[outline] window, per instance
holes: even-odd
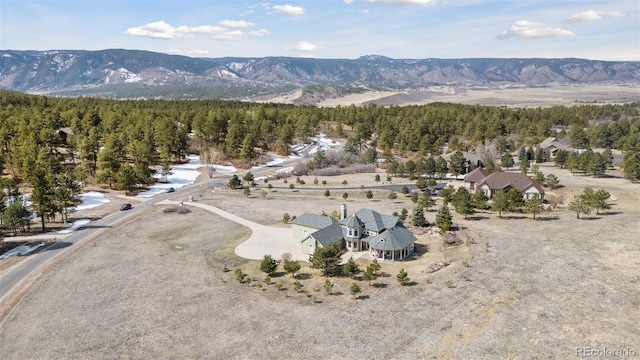
[[[352,246],[350,241],[347,241],[347,248],[351,248],[351,246]]]

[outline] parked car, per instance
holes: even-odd
[[[121,205],[120,210],[120,211],[124,211],[132,209],[132,205],[129,203],[128,203]]]
[[[177,190],[173,187],[169,187],[171,188],[168,188],[166,192],[168,193],[172,193],[176,191]]]

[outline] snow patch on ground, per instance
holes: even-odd
[[[238,169],[233,166],[227,166],[214,164],[213,167],[215,168],[216,172],[236,172],[237,170]]]
[[[60,230],[56,233],[63,234],[67,234],[73,232],[77,230],[81,227],[87,224],[92,220],[89,219],[80,219],[73,222],[71,226],[62,230]]]
[[[184,164],[176,165],[171,168],[171,173],[165,177],[158,171],[154,176],[159,181],[163,181],[150,186],[147,191],[137,194],[136,197],[147,198],[165,192],[170,188],[180,188],[194,183],[197,178],[201,175],[201,171],[197,170],[202,167],[199,156],[195,155],[188,155],[189,162]]]
[[[32,245],[28,244],[22,245],[12,249],[0,255],[0,259],[5,259],[14,256],[22,256],[27,255],[41,247],[46,245],[48,243],[46,242],[42,242]]]
[[[78,196],[82,203],[70,209],[76,209],[76,211],[80,211],[89,209],[97,207],[106,204],[111,201],[105,197],[104,194],[96,191],[91,191],[86,193],[81,194]]]

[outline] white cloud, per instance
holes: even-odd
[[[322,48],[322,47],[305,41],[301,41],[295,46],[295,50],[298,51],[309,52],[313,52],[317,50]]]
[[[439,2],[441,0],[367,0],[365,1],[372,2],[385,3],[399,5],[433,5]]]
[[[227,28],[218,26],[202,25],[203,26],[192,27],[190,28],[186,27],[188,32],[192,33],[211,34],[218,34],[227,31]]]
[[[520,38],[527,38],[531,39],[536,38],[562,37],[575,35],[572,31],[556,27],[556,28],[537,22],[533,22],[525,20],[518,20],[508,29],[497,35],[497,39]]]
[[[194,55],[198,56],[199,55],[205,55],[209,54],[209,50],[197,50],[199,49],[191,50],[183,50],[174,48],[168,50],[168,53],[172,54],[181,55],[185,55],[189,56]]]
[[[139,27],[128,28],[124,33],[131,35],[140,36],[163,39],[173,39],[188,36],[189,32],[187,27],[183,26],[176,28],[163,21],[159,21],[155,22],[149,23]]]
[[[255,26],[255,24],[253,23],[241,20],[240,21],[232,20],[223,20],[218,23],[218,25],[225,27],[238,28],[247,28]]]
[[[616,17],[623,16],[626,14],[616,11],[612,11],[614,12],[607,13],[600,11],[590,10],[585,11],[573,14],[570,18],[564,22],[571,23],[584,22],[591,21],[600,20],[606,17]]]
[[[175,27],[163,21],[159,21],[142,25],[144,26],[130,28],[125,31],[126,34],[137,36],[141,36],[162,39],[174,39],[184,37],[192,37],[194,33],[207,34],[221,34],[228,30],[227,28],[218,26],[205,25],[194,27],[183,26]]]
[[[346,4],[350,4],[354,1],[352,0],[344,0],[342,1]]]
[[[236,30],[232,31],[227,31],[217,35],[213,36],[214,39],[219,40],[226,41],[230,41],[239,40],[242,36],[243,35],[242,31]]]
[[[304,8],[291,5],[287,4],[285,5],[277,5],[273,6],[273,10],[274,9],[278,12],[283,13],[289,15],[293,15],[297,16],[300,15],[304,15],[305,12]]]
[[[248,35],[253,36],[259,37],[263,36],[268,35],[270,34],[268,30],[266,29],[259,29],[261,30],[257,30],[248,32]]]

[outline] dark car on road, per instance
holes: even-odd
[[[171,188],[168,188],[166,192],[168,193],[172,193],[176,191],[174,187],[169,187]]]
[[[120,210],[120,211],[124,211],[132,209],[132,205],[129,203],[128,203],[121,205]]]

